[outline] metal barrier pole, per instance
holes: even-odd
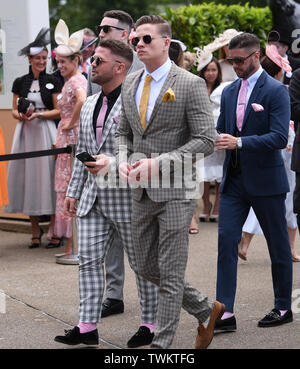
[[[76,215],[72,220],[72,252],[73,253],[69,254],[56,255],[56,263],[60,264],[77,265],[79,264],[78,251],[78,241],[77,230]],[[72,168],[73,166],[75,157],[76,149],[76,145],[72,145]]]

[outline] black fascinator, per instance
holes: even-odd
[[[50,28],[47,28],[43,27],[39,32],[34,41],[19,51],[18,54],[19,56],[24,55],[33,55],[37,54],[43,50],[50,42]]]

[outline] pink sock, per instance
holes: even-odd
[[[279,310],[282,317],[287,311],[288,310],[286,310]]]
[[[96,329],[97,329],[97,327],[96,323],[84,323],[80,322],[78,325],[79,329],[80,329],[80,333],[87,333]]]
[[[225,310],[225,312],[221,318],[221,320],[227,319],[233,317],[234,315],[234,314],[230,312],[226,312]]]
[[[155,328],[155,323],[151,324],[143,323],[141,323],[141,326],[145,326],[145,327],[149,328],[150,332],[153,333]]]

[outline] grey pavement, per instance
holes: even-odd
[[[64,333],[64,329],[69,329],[78,323],[78,265],[64,265],[56,263],[55,254],[63,252],[63,248],[50,250],[44,249],[48,239],[43,235],[43,244],[41,248],[31,250],[27,247],[30,241],[30,234],[26,233],[26,226],[18,225],[16,229],[22,232],[0,230],[0,349],[68,349],[70,348],[55,342],[53,338]],[[278,349],[283,348],[300,349],[300,263],[294,263],[293,307],[294,311],[294,322],[279,327],[269,328],[257,328],[257,321],[273,308],[273,295],[269,257],[266,244],[263,236],[256,235],[250,247],[247,262],[240,260],[238,266],[238,284],[235,311],[237,322],[237,331],[233,333],[217,334],[208,349]],[[214,300],[215,296],[217,249],[217,224],[209,223],[200,223],[200,234],[190,236],[190,249],[186,277],[189,282]],[[127,340],[137,331],[140,321],[140,312],[134,275],[126,262],[126,275],[124,297],[125,313],[105,318],[98,326],[101,341],[98,348],[105,349],[126,348]],[[197,325],[195,319],[182,310],[179,326],[172,347],[176,349],[189,349],[194,347]],[[300,242],[297,234],[297,249],[300,254]]]

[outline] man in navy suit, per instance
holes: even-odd
[[[248,33],[242,33],[232,39],[229,45],[229,60],[239,78],[224,89],[221,100],[221,109],[217,127],[219,135],[216,141],[217,150],[226,150],[223,173],[223,178],[220,188],[221,195],[220,199],[218,251],[217,300],[226,305],[226,311],[221,320],[217,321],[215,332],[236,331],[236,322],[234,314],[234,304],[236,288],[238,251],[243,225],[252,206],[263,230],[268,246],[272,267],[272,275],[275,300],[273,310],[257,323],[260,328],[278,325],[292,321],[291,303],[292,281],[292,262],[285,213],[285,198],[289,188],[281,152],[287,145],[290,114],[290,104],[288,91],[285,86],[268,75],[260,66],[260,42],[256,36]]]

